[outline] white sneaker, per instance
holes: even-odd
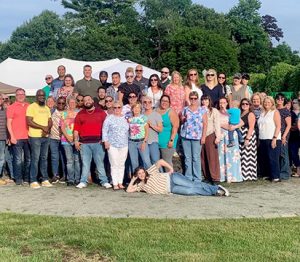
[[[112,185],[108,183],[103,183],[105,184],[101,185],[107,189],[112,188]]]
[[[87,184],[82,182],[81,182],[75,187],[81,189],[83,188],[86,188],[87,186]]]
[[[230,195],[229,191],[227,191],[229,190],[224,187],[220,185],[218,185],[219,189],[218,192],[219,190],[223,192],[218,193],[222,196],[223,195],[227,197]]]

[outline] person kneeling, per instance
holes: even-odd
[[[138,192],[144,192],[152,194],[166,194],[170,193],[182,195],[200,195],[209,196],[213,195],[220,196],[229,196],[229,191],[221,185],[212,185],[198,181],[192,181],[183,175],[179,173],[174,172],[172,167],[164,160],[161,159],[158,161],[147,170],[141,167],[136,168],[134,174],[126,191],[129,193]],[[163,173],[159,172],[159,167],[165,167],[170,171],[167,173]]]

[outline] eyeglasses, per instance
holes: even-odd
[[[145,101],[142,103],[147,104],[151,104],[153,102],[151,101]]]
[[[193,100],[198,100],[198,98],[196,97],[191,97],[188,99]]]
[[[161,71],[161,74],[169,74],[169,72]]]
[[[126,78],[133,78],[135,76],[131,75],[127,75]]]
[[[127,97],[131,98],[136,98],[138,96],[132,95]]]
[[[249,105],[249,103],[241,103],[242,107],[244,105]]]
[[[112,108],[117,109],[121,109],[121,106],[115,106]]]
[[[143,70],[140,70],[136,69],[135,72],[143,72]]]
[[[45,80],[53,79],[52,78],[52,77],[46,77]]]
[[[193,73],[189,74],[189,76],[197,76],[197,73],[191,74]]]
[[[213,74],[206,74],[206,76],[210,76],[213,77],[215,75]]]
[[[226,77],[222,77],[220,76],[217,78],[222,79],[226,79]]]
[[[156,82],[159,80],[155,78],[154,78],[149,80],[152,82],[154,82],[152,81]]]
[[[105,100],[106,104],[108,102],[112,102],[114,100],[110,99]]]

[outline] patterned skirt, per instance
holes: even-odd
[[[257,143],[256,134],[254,130],[249,141],[247,148],[244,144],[240,144],[239,149],[240,149],[241,161],[241,167],[243,180],[257,180]],[[246,137],[248,132],[248,128],[242,128],[243,129],[241,129],[244,140]]]

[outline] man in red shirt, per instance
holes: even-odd
[[[94,160],[99,177],[101,185],[106,188],[112,188],[111,184],[109,184],[104,167],[104,158],[105,154],[102,143],[102,129],[103,123],[106,117],[106,113],[100,108],[94,106],[94,100],[90,95],[86,95],[83,99],[84,107],[77,115],[75,119],[74,130],[74,138],[75,148],[80,151],[81,156],[82,160],[82,171],[80,183],[77,186],[77,188],[83,188],[87,187],[88,177],[90,172],[91,164],[91,160]]]
[[[25,90],[20,88],[16,90],[16,101],[12,105],[8,106],[7,111],[7,126],[10,136],[10,141],[12,145],[13,155],[13,168],[15,179],[16,185],[21,185],[29,182],[29,174],[31,158],[30,155],[30,150],[28,138],[28,126],[26,120],[26,111],[29,104],[25,101],[26,97]],[[24,174],[22,174],[22,155],[24,151]]]

